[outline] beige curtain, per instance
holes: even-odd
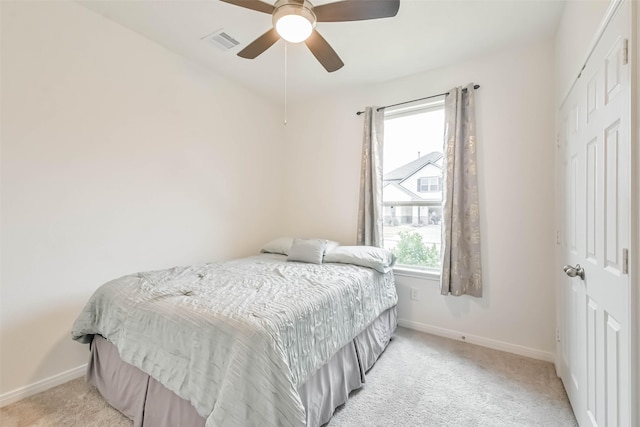
[[[364,125],[364,134],[362,150],[360,188],[358,219],[357,244],[382,247],[383,243],[382,216],[382,188],[383,172],[382,163],[384,127],[384,110],[368,106],[365,110]]]
[[[453,88],[445,98],[445,129],[443,203],[442,255],[441,272],[441,294],[464,295],[482,297],[482,277],[480,244],[479,204],[477,177],[474,86],[472,82],[464,90],[460,87]]]

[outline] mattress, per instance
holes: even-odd
[[[129,275],[105,284],[96,291],[74,325],[72,335],[77,341],[90,342],[95,334],[103,336],[117,348],[119,356],[124,362],[137,368],[192,405],[208,426],[243,425],[290,426],[305,425],[307,418],[299,388],[387,310],[395,306],[397,299],[392,272],[384,274],[368,268],[339,264],[311,264],[287,262],[285,256],[265,255],[220,263],[211,263]]]

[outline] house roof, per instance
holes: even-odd
[[[423,198],[406,188],[402,186],[395,182],[388,182],[383,185],[383,189],[389,187],[387,186],[392,187],[405,194],[409,197],[410,197],[411,201],[420,201],[424,200]]]
[[[435,163],[443,157],[443,153],[439,152],[432,152],[393,170],[384,175],[383,180],[386,181],[402,181],[427,165],[431,163],[439,167]]]

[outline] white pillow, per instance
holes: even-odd
[[[320,239],[303,239],[297,238],[294,239],[288,255],[287,261],[294,261],[318,264],[322,264],[326,246],[328,241]]]
[[[386,249],[369,246],[340,246],[324,254],[324,263],[343,263],[356,265],[371,268],[383,273],[389,272],[395,263],[396,259],[394,254]]]
[[[293,243],[294,238],[290,237],[281,237],[272,240],[266,244],[261,248],[261,253],[270,253],[288,255],[291,247]],[[324,240],[326,243],[326,247],[325,251],[329,251],[334,249],[340,245],[338,242],[329,240]]]
[[[281,237],[272,240],[266,244],[261,248],[261,253],[270,253],[288,255],[294,239],[291,237]]]
[[[327,244],[325,250],[325,254],[333,250],[339,246],[340,246],[340,243],[336,242],[337,241],[326,240]]]

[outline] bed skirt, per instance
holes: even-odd
[[[115,345],[96,334],[91,346],[91,354],[87,370],[87,381],[96,387],[108,403],[133,421],[133,427],[167,427],[171,426],[192,427],[205,427],[205,419],[198,414],[190,402],[179,397],[149,375],[121,360]],[[388,344],[397,324],[396,306],[384,312],[368,327],[342,348],[324,365],[319,369],[298,389],[303,405],[306,409],[307,427],[315,427],[328,423],[336,408],[346,402],[350,392],[361,387],[365,381],[365,374],[373,365]]]

